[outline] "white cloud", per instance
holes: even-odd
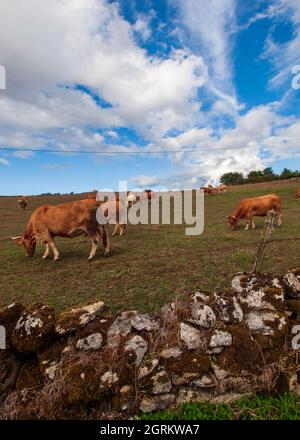
[[[235,94],[233,83],[232,53],[234,41],[234,32],[236,29],[236,0],[213,0],[209,1],[205,0],[175,0],[179,7],[180,17],[189,33],[193,36],[189,40],[189,44],[196,48],[203,56],[209,67],[210,81],[207,85],[213,94],[226,103],[227,109],[236,114],[239,107]]]
[[[161,135],[175,127],[181,129],[194,122],[199,112],[199,102],[196,106],[197,89],[203,85],[207,79],[206,67],[201,57],[183,50],[174,52],[166,59],[148,56],[145,50],[139,47],[133,37],[134,30],[143,30],[142,21],[138,22],[132,27],[120,15],[116,4],[109,4],[104,0],[45,0],[41,9],[39,0],[3,0],[1,4],[0,29],[0,61],[6,66],[8,75],[8,87],[6,93],[0,99],[1,126],[22,130],[28,134],[33,131],[57,139],[60,130],[87,126],[99,128],[109,128],[119,126],[133,127],[150,137]],[[70,88],[58,87],[64,85],[81,84],[90,89],[101,98],[112,105],[107,108],[100,108],[88,93]]]
[[[288,42],[280,43],[275,42],[271,33],[266,42],[266,47],[263,56],[269,59],[274,66],[275,70],[269,82],[269,85],[274,88],[278,87],[288,80],[292,82],[291,70],[294,65],[299,63],[300,53],[300,2],[297,0],[274,0],[274,3],[267,9],[266,16],[275,20],[284,18],[286,20],[290,21],[294,28],[294,35]]]
[[[271,164],[274,160],[300,154],[300,123],[291,118],[280,117],[275,113],[276,105],[271,104],[254,108],[243,115],[238,117],[234,128],[223,130],[220,136],[216,136],[212,129],[193,128],[177,136],[164,138],[160,149],[182,151],[174,155],[170,155],[169,159],[173,162],[175,170],[171,175],[162,177],[141,175],[133,177],[133,183],[141,187],[146,186],[156,186],[183,187],[188,188],[202,185],[206,183],[217,184],[222,174],[229,171],[237,171],[246,174],[255,169],[262,169]]]
[[[222,173],[229,170],[247,171],[264,166],[267,161],[260,156],[262,143],[276,143],[276,149],[268,160],[287,155],[287,144],[281,141],[284,136],[294,136],[299,127],[297,121],[280,118],[277,114],[278,104],[261,106],[242,114],[243,107],[237,100],[233,82],[232,53],[236,28],[236,0],[176,0],[180,25],[184,24],[189,33],[190,41],[182,41],[182,50],[172,50],[167,57],[151,56],[139,46],[139,39],[146,40],[151,38],[150,23],[151,17],[138,16],[133,26],[122,17],[116,4],[103,0],[44,0],[42,8],[39,0],[1,0],[0,31],[0,63],[7,68],[7,89],[0,94],[0,146],[35,149],[48,148],[64,150],[99,150],[136,152],[140,146],[122,142],[118,129],[123,127],[136,130],[148,143],[144,150],[158,153],[174,149],[177,153],[167,156],[175,170],[169,177],[137,175],[134,182],[143,186],[154,185],[188,186],[202,185],[204,180],[215,183]],[[282,56],[282,48],[269,41],[269,54],[274,56],[274,63],[286,65],[293,53],[293,45],[297,44],[297,34],[293,42],[288,43],[286,55]],[[282,14],[292,10],[295,27],[300,23],[300,9],[298,0],[276,0]],[[202,89],[212,97],[211,108],[204,113],[199,93]],[[223,121],[224,116],[231,117],[232,128],[223,129],[223,123],[215,124],[216,117]],[[215,151],[215,148],[247,146],[240,150]],[[33,153],[16,152],[16,157],[26,157]],[[96,103],[100,101],[106,103],[102,108]],[[5,159],[0,159],[1,164],[9,164]],[[196,150],[185,154],[183,149]]]
[[[9,165],[9,163],[6,159],[2,158],[0,158],[0,164],[5,165]]]

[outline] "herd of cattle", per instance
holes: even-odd
[[[23,234],[12,238],[19,245],[24,246],[26,254],[29,258],[34,255],[37,242],[46,246],[42,258],[48,258],[51,249],[55,261],[60,259],[60,254],[54,242],[55,237],[73,238],[84,234],[90,238],[92,246],[88,259],[90,260],[95,257],[98,246],[101,240],[104,248],[104,255],[108,255],[110,251],[109,238],[105,224],[101,224],[96,220],[99,213],[110,223],[114,222],[115,227],[112,235],[122,235],[126,225],[120,223],[121,211],[131,207],[138,199],[135,194],[129,194],[125,200],[127,206],[120,200],[100,202],[96,200],[96,192],[92,192],[83,200],[68,202],[57,205],[43,205],[33,211]],[[236,208],[227,218],[230,228],[234,230],[240,220],[246,220],[246,230],[255,228],[253,217],[257,216],[264,217],[271,211],[275,214],[278,226],[282,225],[282,206],[281,199],[276,193],[262,196],[244,199],[239,202]],[[19,210],[24,211],[29,203],[27,197],[19,196],[18,201]],[[220,195],[227,191],[225,184],[216,188],[210,187],[204,189],[204,193],[211,194],[208,190],[218,190]],[[151,199],[153,193],[147,190],[144,194],[145,199]],[[294,196],[300,199],[300,187]],[[109,217],[113,212],[113,218]]]

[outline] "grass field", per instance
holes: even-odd
[[[148,414],[142,414],[140,418],[144,420],[300,420],[300,401],[298,395],[291,393],[286,394],[275,396],[262,396],[256,395],[249,397],[245,397],[237,401],[230,404],[194,403],[185,403],[175,409],[162,411]]]
[[[264,269],[276,273],[283,272],[292,266],[300,265],[300,239],[299,223],[300,211],[300,200],[293,199],[293,193],[298,185],[294,182],[284,181],[252,185],[248,185],[232,188],[228,194],[205,198],[205,232],[199,236],[185,236],[184,226],[172,225],[147,225],[129,226],[124,236],[111,238],[112,253],[110,257],[104,259],[101,248],[94,261],[88,263],[87,259],[90,249],[90,242],[85,236],[70,240],[57,238],[56,242],[63,260],[56,262],[41,259],[43,248],[39,246],[33,259],[25,257],[24,249],[16,246],[9,237],[22,233],[32,210],[45,203],[55,204],[80,198],[80,196],[55,196],[30,198],[28,211],[19,213],[15,197],[0,197],[0,306],[16,300],[24,303],[41,302],[53,305],[59,310],[71,306],[77,306],[91,301],[102,300],[115,311],[133,308],[143,311],[156,312],[164,304],[178,298],[183,298],[198,289],[207,290],[228,288],[232,275],[238,271],[248,271],[252,269],[256,247],[263,225],[263,219],[256,218],[257,229],[250,231],[243,231],[244,223],[237,231],[230,231],[225,218],[235,208],[237,201],[243,198],[275,192],[282,196],[284,208],[283,215],[283,227],[274,229],[273,238],[274,242],[270,243]]]

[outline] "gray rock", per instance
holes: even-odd
[[[284,314],[268,311],[260,311],[252,310],[246,317],[246,322],[250,330],[257,333],[264,335],[273,335],[277,331],[282,332],[280,331],[285,331],[287,324],[287,320]]]
[[[137,314],[138,313],[134,310],[130,311],[126,311],[120,314],[111,326],[107,334],[108,344],[111,345],[118,345],[121,339],[129,334],[131,330],[131,324],[133,319]]]
[[[245,304],[249,309],[266,310],[276,310],[276,306],[274,304],[282,305],[284,298],[284,291],[283,286],[278,278],[259,277],[259,276],[252,274],[238,273],[232,280],[232,289],[238,293],[238,299],[241,304]],[[272,298],[272,303],[267,299],[268,295],[270,300]],[[271,297],[268,293],[272,289]]]
[[[186,320],[189,322],[198,326],[205,328],[209,328],[212,326],[216,319],[214,312],[211,307],[207,305],[200,302],[195,302],[191,307],[190,309],[191,313],[191,318]]]
[[[232,335],[229,333],[225,331],[217,330],[215,330],[212,336],[209,344],[209,348],[217,348],[224,347],[232,345]]]
[[[182,350],[178,347],[171,347],[173,348],[165,349],[161,352],[161,357],[165,359],[176,358],[180,357],[182,353]]]
[[[95,333],[83,338],[78,340],[76,346],[78,349],[86,351],[93,350],[98,350],[102,347],[103,338],[101,333]]]
[[[224,293],[223,295],[216,293],[214,295],[214,300],[215,306],[217,310],[219,319],[226,323],[240,323],[243,319],[243,311],[236,297],[232,295]]]
[[[204,375],[199,379],[197,379],[193,381],[193,384],[198,387],[201,388],[210,388],[216,386],[216,384],[212,377],[208,375]]]
[[[172,383],[177,386],[182,385],[188,384],[189,383],[194,379],[195,379],[200,375],[197,373],[191,373],[187,372],[180,376],[174,373],[171,376]]]
[[[163,370],[159,372],[154,376],[151,379],[153,383],[152,393],[155,394],[164,394],[169,393],[172,389],[172,384],[166,371],[164,370]]]
[[[212,369],[217,379],[220,381],[224,380],[225,378],[229,376],[229,372],[215,363],[216,362],[213,362],[211,363]]]
[[[164,394],[166,395],[162,395],[150,397],[144,397],[141,402],[140,405],[140,410],[145,413],[149,413],[155,411],[164,409],[171,405],[175,400],[175,395],[173,394]]]
[[[292,298],[299,299],[300,299],[300,268],[290,269],[282,278],[283,283],[288,296]]]
[[[160,324],[159,320],[152,317],[148,314],[139,314],[134,317],[131,322],[132,327],[139,331],[145,330],[148,331],[154,331],[159,329]]]
[[[125,352],[134,352],[135,356],[135,364],[138,368],[143,360],[145,353],[147,352],[148,344],[141,336],[137,335],[135,335],[129,340],[125,346]]]
[[[188,349],[195,349],[200,347],[201,345],[201,335],[199,331],[195,328],[194,327],[183,322],[181,322],[180,325],[180,337],[183,342],[187,345]]]
[[[139,368],[138,379],[140,380],[146,377],[153,372],[157,365],[158,365],[159,361],[158,359],[153,359],[146,365],[142,366]]]
[[[198,390],[195,390],[188,387],[181,387],[179,390],[177,400],[177,404],[188,403],[197,402],[202,403],[206,402],[210,400],[210,396],[202,391]]]
[[[35,304],[22,312],[21,316],[17,322],[11,337],[11,341],[14,348],[21,352],[31,352],[39,350],[54,332],[54,309],[47,305]]]
[[[78,308],[74,308],[67,310],[61,314],[56,322],[55,330],[58,334],[63,335],[74,331],[79,328],[83,327],[94,320],[97,316],[105,310],[105,306],[103,302],[99,300],[99,302],[82,307]]]

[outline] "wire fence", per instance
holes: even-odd
[[[195,255],[196,256],[206,255],[209,253],[214,253],[223,252],[225,258],[226,252],[239,249],[244,250],[247,248],[256,249],[258,245],[257,241],[252,243],[240,243],[236,245],[208,248],[196,250],[184,251],[180,257],[178,254],[178,249],[176,249],[172,252],[156,255],[152,258],[147,255],[143,257],[120,259],[114,258],[118,255],[113,255],[113,261],[108,258],[104,258],[102,262],[105,266],[116,265],[122,265],[120,264],[129,265],[135,263],[144,263],[148,264],[158,260],[169,259],[175,257],[178,259]],[[26,274],[36,274],[41,268],[39,264],[34,269],[30,270],[26,269],[17,271],[9,272],[5,271],[4,276],[10,276]],[[300,241],[300,237],[288,237],[290,238],[273,239],[268,242],[270,244],[294,241]],[[63,271],[76,270],[78,267],[78,263],[68,265],[60,266],[58,270]],[[42,272],[53,272],[55,267],[61,263],[55,261],[55,266],[47,267],[42,267]],[[106,263],[103,263],[104,259]]]

